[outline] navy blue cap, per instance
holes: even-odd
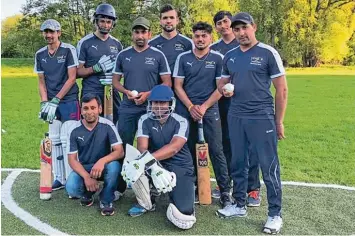
[[[254,23],[254,19],[253,18],[249,13],[245,12],[241,12],[237,14],[232,17],[232,26],[238,22],[241,22],[247,24],[252,24]]]

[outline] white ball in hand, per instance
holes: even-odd
[[[222,88],[224,89],[228,92],[233,92],[234,90],[234,85],[230,83],[228,83]]]
[[[134,90],[132,92],[131,90],[131,94],[133,97],[137,97],[138,95],[138,91]]]

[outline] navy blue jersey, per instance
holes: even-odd
[[[186,52],[179,55],[176,61],[173,77],[176,79],[183,79],[183,88],[189,98],[194,105],[200,105],[204,103],[213,93],[217,88],[217,80],[221,78],[222,67],[223,59],[223,55],[210,49],[210,52],[205,56],[203,58],[197,59],[194,53],[191,51]],[[213,104],[206,112],[205,116],[215,116],[214,112],[218,112],[218,103]],[[177,105],[185,107],[182,103],[178,103]],[[182,111],[181,107],[176,110]]]
[[[77,67],[78,65],[78,61],[75,47],[69,44],[61,42],[60,46],[54,54],[55,55],[50,55],[47,46],[44,47],[38,50],[35,55],[34,73],[44,74],[44,77],[47,91],[47,95],[49,100],[53,99],[60,91],[68,79],[68,68]],[[78,94],[79,92],[78,85],[75,83],[68,92],[60,101],[73,101],[78,100]]]
[[[220,39],[214,43],[210,45],[210,47],[211,49],[220,53],[223,55],[225,55],[227,52],[236,47],[240,45],[236,39],[233,39],[230,43],[226,44],[223,40],[222,38]]]
[[[193,49],[193,44],[192,40],[185,36],[181,34],[177,34],[174,38],[168,39],[167,39],[161,35],[158,35],[153,38],[149,41],[149,45],[150,45],[162,51],[166,57],[169,64],[170,70],[173,71],[176,59],[179,54]]]
[[[93,164],[103,157],[111,153],[112,147],[119,144],[122,144],[122,141],[118,133],[116,128],[112,122],[102,117],[99,117],[99,121],[93,130],[89,130],[83,125],[81,120],[77,121],[75,127],[70,131],[69,136],[70,137],[69,144],[69,154],[78,153],[78,159],[81,164]]]
[[[235,85],[234,93],[230,107],[229,114],[239,117],[253,119],[274,119],[274,107],[273,98],[270,89],[272,79],[285,75],[285,71],[279,54],[273,47],[259,42],[254,46],[245,52],[241,51],[240,47],[233,49],[226,54],[224,58],[222,77],[231,79],[231,83]]]
[[[124,87],[129,90],[135,90],[139,92],[146,92],[151,90],[154,86],[159,84],[161,75],[171,74],[166,57],[164,55],[161,51],[151,46],[145,50],[141,52],[136,51],[132,46],[123,50],[118,54],[113,71],[114,74],[118,74],[124,76]],[[123,100],[119,109],[120,112],[128,113],[130,114],[139,113],[146,110],[147,103],[137,106],[134,101],[129,100],[125,94]]]
[[[158,120],[154,120],[149,118],[148,114],[143,115],[140,119],[138,124],[138,128],[137,137],[145,137],[149,138],[149,151],[152,153],[160,149],[164,146],[170,143],[173,137],[180,137],[187,140],[189,132],[189,128],[188,121],[184,118],[176,113],[172,113],[171,115],[163,125]],[[176,153],[173,157],[160,161],[163,165],[167,164],[171,164],[183,167],[193,168],[192,158],[191,154],[187,145],[187,143],[185,143],[181,150]]]
[[[84,67],[87,68],[94,66],[100,59],[104,55],[111,56],[113,62],[117,55],[123,48],[122,44],[117,39],[110,35],[107,40],[104,41],[98,37],[93,33],[87,35],[79,41],[77,46],[78,58],[79,62],[84,64]],[[99,81],[105,73],[101,72],[92,74],[82,80],[82,88],[83,94],[90,93],[104,93],[104,87]]]

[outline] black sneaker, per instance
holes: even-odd
[[[94,201],[94,197],[93,196],[87,197],[89,196],[83,196],[80,201],[80,204],[83,206],[88,206],[88,207],[93,205]]]
[[[101,215],[106,216],[111,216],[115,214],[115,210],[112,203],[104,204],[104,203],[100,201],[100,203]]]
[[[232,205],[233,203],[232,199],[229,193],[227,191],[226,193],[222,193],[219,201],[221,205],[223,208],[227,206]]]

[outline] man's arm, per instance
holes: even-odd
[[[188,97],[184,89],[183,88],[183,84],[184,80],[180,78],[175,78],[174,81],[174,88],[175,92],[179,98],[187,108],[190,113],[191,116],[195,121],[198,120],[202,119],[203,116],[201,112],[200,113],[199,105],[194,105]]]
[[[217,84],[217,88],[208,99],[208,100],[205,101],[200,107],[200,109],[203,114],[204,115],[207,109],[208,109],[216,103],[222,96],[220,92],[218,90],[218,81],[220,80],[217,80],[216,83]]]
[[[80,63],[77,70],[77,76],[78,78],[82,78],[84,79],[88,77],[89,76],[94,73],[93,68],[91,67],[86,68],[84,67],[84,63]]]
[[[62,99],[69,91],[76,82],[76,78],[77,68],[75,67],[71,67],[67,69],[68,71],[68,80],[67,80],[62,88],[56,96],[57,98]]]
[[[163,74],[165,75],[160,75],[161,81],[162,79],[162,84],[167,86],[172,87],[172,83],[171,76],[170,74]]]
[[[283,74],[282,76],[276,78],[272,81],[276,91],[275,92],[275,121],[278,132],[278,138],[281,139],[285,138],[283,124],[285,114],[287,105],[288,88],[286,78]]]
[[[38,73],[39,83],[39,91],[40,97],[42,102],[47,101],[48,101],[46,85],[45,81],[45,77],[43,73]]]

